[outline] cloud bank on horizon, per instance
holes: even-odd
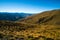
[[[32,13],[38,13],[44,11],[55,9],[60,9],[60,0],[0,0],[0,12],[19,12]]]

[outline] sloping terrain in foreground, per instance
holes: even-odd
[[[60,10],[51,10],[53,11],[49,11],[43,12],[39,14],[37,14],[33,16],[31,16],[27,18],[21,20],[15,21],[17,22],[7,21],[0,21],[0,39],[2,40],[6,40],[4,39],[9,40],[60,40]]]

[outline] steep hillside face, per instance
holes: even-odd
[[[45,24],[60,24],[60,10],[51,10],[53,11],[49,11],[43,12],[39,14],[26,18],[22,20],[19,21],[29,23],[42,24],[40,23]]]

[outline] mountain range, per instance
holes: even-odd
[[[14,21],[25,18],[26,17],[31,16],[33,14],[25,13],[14,13],[4,12],[0,12],[0,20],[3,20]]]
[[[34,14],[34,15],[26,17],[20,20],[21,19],[14,21],[0,21],[0,39],[14,40],[60,40],[60,9],[56,9],[58,10],[52,10],[43,12],[38,14]]]

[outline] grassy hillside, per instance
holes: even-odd
[[[22,20],[19,21],[21,22],[31,23],[40,24],[42,23],[47,24],[60,24],[60,10],[53,10],[51,11],[46,11],[39,14],[37,14],[33,16],[31,16]]]
[[[9,21],[0,21],[0,39],[2,40],[6,39],[7,40],[60,40],[60,10],[51,10],[53,11],[49,11],[43,12],[39,14],[37,14],[33,16],[28,17],[24,19],[16,21],[17,22]]]

